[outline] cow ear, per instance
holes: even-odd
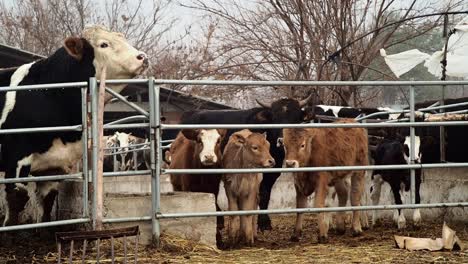
[[[221,139],[223,139],[225,136],[227,132],[227,129],[217,129],[217,131],[219,134]]]
[[[84,46],[86,45],[86,41],[84,38],[74,37],[69,37],[65,39],[64,43],[64,47],[68,54],[74,58],[79,61],[83,58],[84,50]]]
[[[197,140],[198,135],[199,131],[198,129],[183,129],[181,132],[187,139],[192,140]]]
[[[263,138],[267,138],[267,132],[263,132],[262,135],[265,137]]]
[[[234,143],[239,146],[240,146],[244,145],[245,141],[245,140],[244,136],[240,133],[237,133],[233,134]]]

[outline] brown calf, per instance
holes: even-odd
[[[310,167],[335,166],[368,165],[368,143],[366,130],[361,128],[309,128],[305,129],[283,129],[285,153],[285,167]],[[323,208],[329,185],[334,186],[338,196],[339,206],[345,206],[348,199],[348,188],[345,182],[346,176],[351,175],[351,206],[361,206],[361,197],[363,192],[365,171],[333,171],[331,172],[309,172],[295,173],[295,184],[297,195],[297,208],[303,208],[307,206],[307,197],[315,191],[315,208]],[[318,217],[319,233],[319,242],[326,242],[328,238],[328,222],[324,221],[325,213],[320,213]],[[359,211],[354,211],[352,223],[353,235],[360,235],[362,231]],[[303,218],[302,214],[298,214],[294,234],[292,240],[298,240],[301,235]],[[344,212],[338,212],[337,217],[337,230],[343,234],[345,230]],[[349,123],[353,121],[344,121],[343,123]]]
[[[252,133],[249,129],[245,129],[231,135],[223,153],[223,168],[265,168],[275,166],[275,161],[269,152],[270,145],[266,138],[266,134]],[[228,207],[230,211],[241,210],[256,210],[258,206],[258,197],[260,184],[262,180],[262,173],[252,173],[250,174],[226,174],[222,176],[228,200]],[[239,242],[252,246],[257,232],[256,216],[249,215],[247,216],[231,216],[228,229],[229,243],[232,246]]]

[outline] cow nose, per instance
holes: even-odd
[[[206,155],[204,156],[205,162],[210,162],[210,163],[214,161],[214,156],[212,155]]]
[[[297,167],[297,161],[295,160],[286,160],[285,163],[287,167]]]
[[[267,163],[269,167],[273,167],[275,164],[275,160],[273,159],[269,159],[268,158]]]
[[[143,53],[142,53],[138,55],[137,54],[137,59],[140,60],[147,60],[147,55]]]

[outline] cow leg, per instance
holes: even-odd
[[[351,177],[351,205],[354,206],[361,206],[361,200],[364,188],[365,172],[363,171],[357,171],[359,172],[354,172]],[[360,214],[361,216],[361,211],[353,211],[352,227],[353,231],[353,236],[357,236],[361,234],[362,232],[361,219]]]
[[[42,222],[50,222],[51,220],[51,214],[54,203],[56,198],[58,194],[58,192],[57,188],[53,188],[58,185],[57,184],[56,182],[48,182],[44,184],[40,184],[38,189],[42,192],[38,196],[39,199],[42,204],[44,212],[42,216]]]
[[[335,188],[338,198],[338,203],[339,207],[345,207],[348,201],[348,195],[349,191],[344,179],[342,180],[338,180],[335,184]],[[346,212],[337,212],[336,217],[337,226],[336,229],[337,233],[341,235],[345,233],[345,220]]]
[[[379,205],[380,201],[381,193],[381,189],[383,182],[382,178],[380,174],[376,174],[378,175],[374,175],[373,182],[371,188],[371,195],[372,205]],[[375,226],[377,221],[378,221],[378,210],[373,210],[372,213],[372,226]]]
[[[248,246],[253,246],[254,242],[254,236],[252,227],[253,225],[254,220],[253,215],[244,215],[240,217],[240,223],[242,235],[242,239],[245,241]],[[248,196],[247,197],[243,197],[240,202],[240,209],[243,210],[255,210],[256,194],[255,192],[249,192]]]
[[[415,202],[416,204],[420,204],[420,192],[421,178],[420,174],[416,176],[415,189]],[[415,209],[413,213],[413,222],[415,227],[417,227],[420,225],[421,219],[420,211],[419,209]]]
[[[291,241],[298,242],[302,235],[302,231],[303,219],[304,215],[302,213],[298,213],[296,217],[296,221],[295,228],[294,232],[291,238]],[[307,206],[307,196],[301,191],[296,187],[296,208],[306,208]]]
[[[271,193],[272,188],[277,179],[280,175],[279,173],[269,173],[263,175],[263,179],[260,185],[260,200],[259,205],[261,210],[264,210],[268,209]],[[270,230],[272,229],[270,216],[266,214],[262,214],[258,216],[258,227],[260,231]]]
[[[315,193],[314,208],[323,208],[325,203],[325,199],[327,195],[328,189],[328,177],[329,177],[328,173],[320,173],[318,182],[316,188]],[[326,213],[318,213],[318,226],[319,230],[318,243],[328,243],[328,232],[329,224],[326,220]]]
[[[16,184],[6,184],[5,188],[6,194],[6,205],[7,205],[5,218],[2,226],[7,226],[19,224],[19,214],[24,208],[26,204],[29,199],[27,190],[23,188],[16,187]],[[5,178],[23,177],[27,177],[29,174],[30,168],[29,164],[25,166],[21,166],[18,170],[16,166],[10,166],[6,168],[5,173]]]
[[[239,231],[240,221],[239,216],[229,216],[228,227],[228,240],[227,244],[231,247],[238,243],[239,237]],[[231,191],[226,190],[226,194],[228,199],[228,210],[231,211],[237,211],[239,208],[237,201],[237,198],[233,195]]]
[[[395,204],[399,205],[403,204],[402,201],[400,192],[401,188],[400,182],[395,181],[391,181],[393,182],[390,182],[390,185],[394,196]],[[396,210],[397,214],[397,217],[394,216],[394,222],[395,220],[398,227],[398,229],[402,229],[406,227],[406,220],[404,215],[401,209],[397,209],[399,210]]]

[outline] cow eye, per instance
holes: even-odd
[[[101,44],[100,47],[103,48],[107,48],[109,46],[107,42],[106,44],[105,42]]]
[[[305,143],[301,144],[301,148],[305,148],[305,144],[303,144]]]
[[[258,146],[252,146],[252,148],[255,152],[256,151],[258,150]]]

